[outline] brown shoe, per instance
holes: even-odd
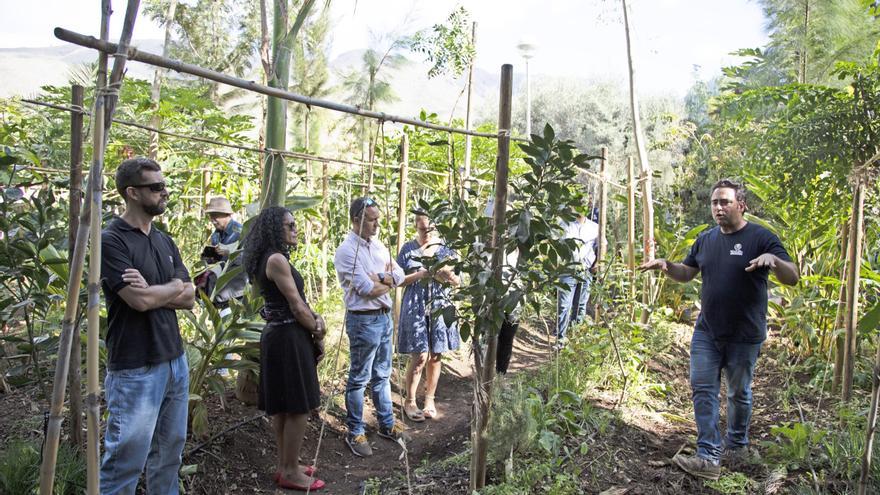
[[[380,427],[377,434],[382,437],[396,442],[401,440],[405,443],[411,440],[410,434],[406,432],[406,428],[399,422],[396,421],[391,427]]]
[[[721,470],[720,465],[697,456],[689,456],[680,454],[676,454],[673,458],[673,462],[680,468],[693,476],[711,480],[716,480],[720,478]]]

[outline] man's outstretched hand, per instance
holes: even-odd
[[[751,260],[748,265],[745,269],[745,271],[750,272],[754,271],[759,268],[765,268],[776,269],[776,262],[777,258],[772,254],[768,253],[764,253],[756,258]]]
[[[668,263],[665,259],[659,258],[645,262],[636,269],[643,272],[645,271],[660,270],[665,273],[667,273],[669,269]]]

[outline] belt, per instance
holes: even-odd
[[[349,313],[357,315],[376,315],[385,314],[389,312],[389,308],[379,308],[381,309],[363,310],[349,310]]]

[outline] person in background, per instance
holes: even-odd
[[[264,209],[256,219],[246,241],[244,251],[244,265],[248,274],[258,287],[265,302],[262,314],[266,322],[260,341],[260,383],[257,406],[272,418],[278,452],[278,462],[274,480],[279,488],[306,491],[315,491],[325,486],[325,482],[314,477],[314,467],[299,465],[299,459],[310,411],[319,407],[320,399],[316,362],[323,356],[324,320],[309,307],[305,300],[302,275],[289,263],[289,249],[297,247],[297,232],[293,216],[286,208],[275,206]]]
[[[369,383],[379,425],[378,435],[394,441],[411,439],[402,424],[394,418],[390,384],[393,327],[390,312],[392,302],[390,291],[402,282],[405,275],[377,236],[381,214],[377,203],[370,198],[362,197],[351,201],[349,216],[352,228],[336,251],[334,260],[338,278],[343,291],[346,310],[345,322],[350,348],[350,366],[345,395],[348,432],[344,440],[355,455],[364,457],[372,455],[372,448],[367,440],[363,415],[364,391]]]
[[[559,286],[557,290],[557,348],[564,346],[568,336],[567,331],[571,324],[581,322],[586,314],[591,276],[595,269],[598,236],[599,232],[598,225],[580,212],[578,218],[563,225],[565,239],[572,239],[576,242],[576,246],[572,253],[572,262],[575,267],[574,271],[581,280],[569,275],[561,277]]]
[[[692,338],[690,353],[690,378],[697,431],[697,453],[693,456],[678,454],[672,459],[682,470],[694,476],[713,480],[720,478],[720,462],[722,458],[734,461],[747,455],[749,442],[748,431],[752,410],[752,383],[756,361],[767,334],[768,276],[771,270],[780,282],[787,285],[796,285],[799,279],[798,267],[793,262],[777,236],[765,228],[745,220],[746,192],[742,185],[729,180],[721,180],[713,186],[711,194],[711,212],[718,226],[700,234],[681,264],[658,258],[640,265],[640,270],[660,270],[670,278],[679,282],[691,281],[699,272],[702,277],[701,310]],[[719,425],[719,405],[720,378],[723,370],[727,381],[727,433],[723,445]]]
[[[400,285],[406,287],[403,294],[398,331],[397,352],[411,355],[406,372],[406,400],[403,412],[413,421],[420,422],[437,416],[435,397],[442,365],[442,353],[460,348],[461,339],[454,322],[448,326],[441,315],[434,316],[435,311],[451,306],[449,286],[458,286],[459,279],[450,266],[442,267],[431,278],[431,272],[425,268],[423,258],[433,258],[438,262],[456,255],[436,234],[435,228],[426,214],[416,214],[415,219],[417,238],[403,245],[396,261],[407,274]],[[423,368],[426,372],[424,408],[418,409],[416,397]]]
[[[147,158],[138,157],[123,161],[117,168],[115,176],[116,188],[125,203],[124,212],[108,224],[101,234],[101,261],[102,285],[106,300],[108,327],[106,336],[107,356],[105,394],[108,415],[104,440],[104,451],[100,472],[100,492],[106,495],[119,494],[134,495],[141,474],[146,466],[146,492],[152,494],[178,494],[178,473],[186,438],[189,391],[189,370],[175,310],[193,308],[195,298],[194,289],[177,247],[171,237],[154,226],[151,220],[165,211],[169,197],[159,163]]]
[[[228,200],[224,197],[215,197],[210,199],[205,209],[215,230],[212,234],[202,256],[203,261],[207,264],[220,264],[216,269],[206,271],[197,281],[197,286],[208,294],[212,293],[217,280],[224,270],[241,265],[241,257],[235,258],[229,267],[225,267],[230,257],[230,249],[235,247],[240,240],[243,225],[234,219],[234,213]],[[242,298],[247,282],[247,273],[243,272],[229,280],[216,294],[213,301],[216,307],[223,309],[228,307],[230,299]]]

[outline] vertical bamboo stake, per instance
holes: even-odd
[[[843,261],[840,278],[841,282],[838,297],[838,302],[835,320],[831,332],[833,339],[832,345],[835,347],[835,361],[832,385],[832,393],[838,393],[843,378],[844,352],[845,340],[842,334],[835,335],[844,325],[847,300],[847,284],[849,261],[849,252],[850,246],[849,239],[850,227],[848,219],[841,227],[841,257]]]
[[[473,21],[472,28],[472,32],[471,43],[474,48],[474,55],[469,66],[467,89],[467,97],[465,121],[465,129],[470,131],[470,122],[472,103],[472,90],[473,72],[475,63],[476,49],[476,35],[477,23]],[[465,137],[464,164],[464,171],[462,179],[462,198],[466,200],[468,196],[468,189],[470,186],[471,164],[472,144],[472,137],[468,133]]]
[[[101,242],[100,238],[103,184],[102,176],[105,136],[103,132],[103,97],[99,95],[96,99],[94,130],[94,147],[92,164],[95,180],[89,180],[90,196],[90,221],[91,238],[89,258],[87,317],[88,322],[87,333],[87,391],[86,402],[88,427],[87,442],[88,482],[88,494],[99,494],[99,460],[100,416],[99,355],[99,330],[101,254]]]
[[[71,146],[70,150],[71,166],[69,196],[70,206],[68,247],[70,267],[73,265],[73,252],[76,241],[82,202],[82,145],[84,89],[82,85],[72,85],[72,106],[78,110],[71,113]],[[82,415],[81,341],[78,320],[75,315],[72,330],[72,336],[69,372],[69,382],[70,398],[69,402],[70,416],[70,441],[78,451],[83,444],[82,431],[83,424]]]
[[[866,428],[866,443],[863,451],[860,475],[858,487],[858,495],[863,495],[867,493],[867,487],[872,459],[872,455],[874,436],[876,429],[878,402],[880,399],[880,341],[878,341],[873,372],[872,383],[872,396]]]
[[[627,188],[628,195],[627,208],[627,218],[628,222],[627,229],[628,234],[627,249],[627,264],[629,275],[630,295],[631,299],[635,300],[635,203],[635,183],[632,157],[627,157],[627,164],[628,183]]]
[[[853,208],[850,229],[849,270],[847,280],[847,300],[845,316],[845,337],[842,393],[841,397],[844,402],[849,401],[852,393],[855,357],[857,352],[858,294],[860,280],[863,234],[863,220],[865,188],[865,179],[860,175],[856,180],[853,196]]]
[[[603,266],[607,253],[607,179],[606,175],[607,171],[607,148],[602,146],[601,151],[600,169],[599,190],[599,223],[598,249],[596,265],[599,270],[604,270]],[[594,307],[594,313],[596,321],[599,321],[601,309],[600,304],[596,303]]]
[[[328,225],[330,221],[329,214],[329,204],[328,197],[329,187],[328,162],[323,162],[322,167],[322,216],[324,220],[321,224],[321,265],[320,294],[322,299],[327,296],[327,254],[328,234],[329,232]]]
[[[153,106],[153,112],[150,123],[151,127],[158,129],[162,121],[159,109],[161,94],[161,87],[166,69],[159,67],[155,67],[154,78],[151,89],[151,102]],[[177,4],[177,0],[171,0],[166,11],[166,16],[164,40],[162,54],[163,57],[169,57],[170,53],[172,27],[174,21]],[[148,155],[150,159],[157,160],[159,144],[159,132],[151,132],[150,138]]]
[[[496,167],[492,238],[491,239],[493,277],[497,280],[501,280],[504,255],[502,247],[505,228],[505,218],[507,202],[508,171],[510,144],[512,78],[512,64],[503,64],[501,72],[498,133],[498,147]],[[485,361],[481,363],[475,351],[475,362],[477,366],[474,376],[476,383],[476,395],[474,403],[474,412],[470,482],[470,492],[484,488],[486,479],[486,465],[489,441],[488,434],[489,415],[491,406],[498,338],[498,328],[488,327],[487,346]],[[482,324],[483,329],[487,329],[487,325]]]
[[[397,234],[396,253],[400,253],[405,240],[408,190],[409,139],[407,134],[403,133],[401,140],[400,151],[401,160],[399,169],[400,179],[400,186],[398,206],[398,227]],[[397,335],[402,297],[402,289],[398,287],[395,290],[393,306],[393,314],[394,334]]]

